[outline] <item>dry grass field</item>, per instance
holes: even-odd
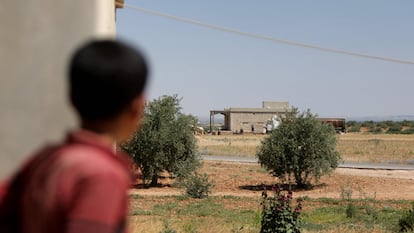
[[[207,135],[197,136],[198,147],[201,154],[210,155],[223,155],[249,157],[254,157],[258,147],[265,136],[260,134],[255,135],[247,134],[241,135],[219,135],[221,136],[213,135]]]
[[[175,185],[173,180],[167,178],[161,179],[161,186],[153,188],[142,188],[132,189],[130,193],[130,232],[163,233],[171,232],[196,233],[251,233],[260,231],[261,195],[264,186],[268,188],[279,181],[257,164],[204,161],[200,172],[208,174],[210,182],[215,184],[211,194],[207,199],[194,199],[184,195],[184,191]],[[379,233],[394,232],[399,219],[410,206],[410,202],[414,201],[414,171],[361,170],[340,168],[330,175],[324,176],[314,188],[309,190],[294,190],[294,197],[304,197],[303,212],[304,232],[341,233],[355,233],[360,232]],[[338,143],[337,148],[345,161],[362,162],[387,162],[391,161],[405,163],[414,161],[414,135],[402,135],[350,133],[338,136]],[[197,136],[199,150],[201,154],[254,157],[257,149],[265,135],[207,135]],[[358,214],[354,219],[346,218],[346,207],[349,202],[341,198],[341,193],[345,189],[352,189],[352,201],[356,206]]]
[[[345,161],[356,162],[390,162],[405,163],[414,161],[414,135],[371,134],[361,133],[346,133],[348,134],[338,135],[338,140],[337,149],[341,154]],[[198,141],[199,150],[201,154],[210,155],[224,155],[233,156],[254,157],[258,147],[263,139],[267,135],[256,135],[247,134],[243,135],[203,135],[197,137]]]
[[[193,199],[183,195],[183,190],[174,186],[174,181],[166,178],[161,180],[163,185],[157,188],[139,189],[131,190],[130,220],[131,232],[164,233],[164,222],[168,222],[171,228],[177,232],[192,233],[206,233],[259,232],[260,226],[260,199],[264,184],[267,188],[278,181],[257,164],[251,164],[205,161],[200,172],[208,174],[210,180],[215,186],[209,198],[205,199]],[[414,171],[371,171],[348,169],[337,169],[334,174],[323,177],[315,188],[311,190],[295,190],[294,197],[304,197],[304,232],[342,232],[346,233],[363,232],[382,233],[389,232],[390,228],[395,225],[404,210],[410,208],[410,201],[414,201]],[[345,212],[346,201],[341,199],[341,192],[342,188],[350,188],[354,191],[352,197],[360,210],[359,216],[354,219],[346,219]],[[378,216],[378,220],[373,220],[369,215],[365,214],[365,205],[376,209]]]

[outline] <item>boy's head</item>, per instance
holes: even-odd
[[[148,68],[145,60],[139,51],[119,41],[103,40],[89,42],[78,49],[74,54],[70,63],[69,72],[69,86],[70,100],[80,117],[82,122],[109,122],[119,117],[131,108],[138,99],[144,102],[143,94],[145,86],[147,82]]]

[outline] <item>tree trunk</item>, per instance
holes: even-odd
[[[153,187],[158,185],[158,175],[156,174],[155,173],[152,177],[151,184],[149,185],[153,186]]]
[[[299,188],[303,188],[304,186],[304,181],[302,177],[300,172],[296,172],[294,175],[295,177],[296,187]]]

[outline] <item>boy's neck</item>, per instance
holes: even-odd
[[[117,141],[117,134],[113,126],[104,122],[93,122],[83,121],[81,125],[81,128],[95,133],[99,135],[103,140],[109,144],[115,144]]]

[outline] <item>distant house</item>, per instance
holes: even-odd
[[[224,115],[224,126],[220,129],[225,131],[240,132],[250,132],[259,133],[263,132],[263,128],[266,124],[273,116],[283,114],[289,109],[289,102],[278,102],[262,101],[262,108],[235,108],[233,107],[222,110],[210,110],[210,130],[212,131],[213,127],[215,124],[215,116],[219,114]]]

